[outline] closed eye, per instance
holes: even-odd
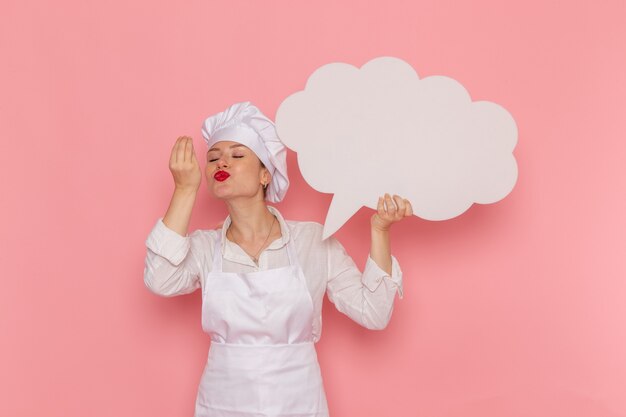
[[[238,155],[234,155],[233,158],[241,158],[245,157],[243,155],[239,156]],[[213,159],[209,159],[208,162],[213,162],[217,160],[219,158],[215,158]]]

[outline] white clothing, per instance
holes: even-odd
[[[396,292],[403,299],[402,272],[396,258],[392,256],[392,276],[383,271],[369,255],[362,274],[336,238],[332,237],[322,240],[323,225],[315,222],[299,221],[286,221],[274,206],[266,206],[277,218],[281,228],[282,237],[274,241],[260,254],[258,268],[239,245],[227,239],[225,234],[230,222],[230,215],[225,221],[221,230],[196,230],[184,237],[169,228],[159,218],[146,240],[147,254],[145,259],[144,282],[151,291],[162,296],[171,296],[190,293],[203,286],[207,276],[211,270],[215,243],[220,236],[224,272],[252,272],[282,267],[289,265],[286,243],[293,237],[298,260],[302,268],[314,306],[313,341],[317,342],[321,338],[322,319],[321,315],[324,292],[328,294],[329,299],[338,310],[368,329],[382,329],[386,327],[391,317]]]
[[[296,255],[293,237],[286,244],[290,265],[283,267],[245,273],[223,272],[220,240],[216,240],[211,271],[207,276],[202,291],[202,327],[211,337],[209,353],[198,389],[194,417],[328,417],[329,412],[320,369],[313,340],[314,307],[301,266]]]

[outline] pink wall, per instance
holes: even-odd
[[[411,218],[393,232],[393,251],[405,271],[405,298],[397,301],[391,324],[381,333],[360,328],[325,302],[323,335],[318,347],[332,417],[505,417],[531,416],[605,417],[626,415],[626,293],[624,172],[626,89],[626,7],[624,1],[450,1],[234,1],[3,2],[0,14],[0,88],[2,279],[0,298],[0,416],[192,416],[196,390],[209,344],[200,327],[200,293],[166,300],[150,294],[143,284],[144,240],[157,218],[165,213],[173,186],[167,163],[176,136],[193,135],[197,150],[204,149],[200,129],[203,118],[237,101],[250,100],[272,117],[283,98],[304,86],[307,76],[320,66],[337,60],[358,66],[379,55],[397,56],[409,62],[421,76],[446,75],[462,82],[474,99],[498,102],[514,116],[520,131],[516,152],[520,175],[513,193],[495,205],[476,205],[458,218],[440,223]],[[293,151],[289,154],[292,188],[279,208],[287,218],[323,221],[331,196],[317,193],[302,181]],[[337,235],[362,268],[367,251],[369,209],[362,209]],[[192,219],[192,229],[210,227],[225,217],[225,207],[210,199],[204,186]]]

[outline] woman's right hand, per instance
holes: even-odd
[[[181,136],[176,141],[172,150],[169,162],[169,167],[174,179],[176,189],[183,190],[191,190],[197,192],[200,186],[202,174],[193,147],[193,141],[191,137],[185,136]]]

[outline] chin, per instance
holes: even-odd
[[[216,189],[209,188],[209,192],[212,197],[218,199],[222,200],[228,198],[228,193],[226,193],[219,191],[214,190]]]
[[[210,192],[212,194],[214,198],[221,200],[228,200],[240,197],[244,197],[243,196],[234,194],[229,192],[219,192],[221,191],[215,192],[214,190]]]
[[[241,199],[251,199],[255,198],[255,193],[251,190],[247,193],[243,192],[243,193],[236,194],[232,192],[232,189],[227,189],[220,187],[216,188],[218,189],[212,188],[209,189],[210,194],[215,198],[220,200]]]
[[[215,199],[222,200],[227,200],[232,197],[231,196],[219,193],[212,193],[212,195]]]

